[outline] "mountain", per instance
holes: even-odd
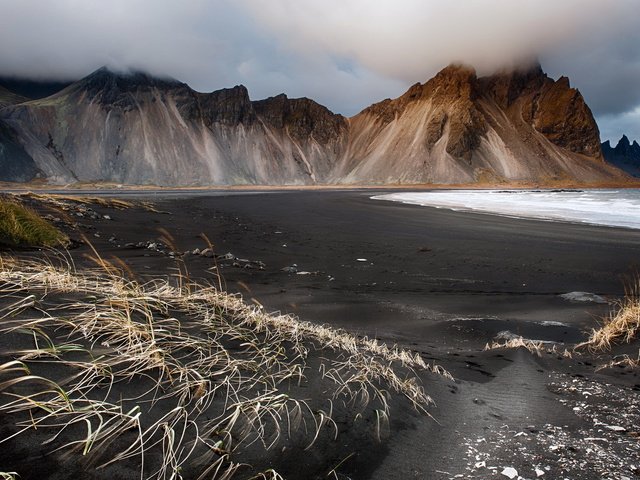
[[[5,181],[20,182],[26,182],[42,176],[42,173],[35,163],[31,156],[26,152],[18,139],[18,134],[11,127],[0,119],[0,179]],[[7,106],[14,105],[28,101],[29,99],[0,86],[0,109]]]
[[[141,72],[117,73],[104,68],[48,97],[1,107],[0,119],[36,166],[51,182],[104,181],[132,184],[174,185],[396,183],[456,183],[528,181],[542,184],[560,181],[589,182],[624,181],[625,175],[603,161],[597,125],[581,94],[563,77],[556,81],[547,77],[539,66],[478,78],[472,68],[452,64],[426,83],[413,85],[402,97],[382,101],[347,119],[306,98],[290,99],[285,94],[252,102],[244,85],[203,94],[174,79],[153,77]]]
[[[634,177],[640,177],[640,146],[635,139],[632,144],[624,134],[615,147],[611,147],[609,140],[602,144],[603,155],[607,161]]]
[[[16,77],[0,76],[0,87],[15,93],[17,95],[31,99],[38,99],[47,97],[54,94],[70,85],[72,82],[67,81],[45,80],[34,80],[27,78]]]
[[[0,118],[22,134],[21,140],[30,155],[52,181],[109,181],[132,184],[186,185],[239,184],[311,184],[319,182],[326,177],[346,130],[346,119],[307,99],[290,100],[284,96],[251,103],[246,87],[240,86],[207,94],[193,91],[187,85],[171,79],[159,79],[139,72],[119,74],[103,68],[47,98],[5,108],[0,111]]]
[[[350,141],[339,171],[348,181],[422,183],[470,183],[483,180],[502,181],[522,180],[536,182],[571,179],[587,182],[614,178],[617,174],[603,162],[599,141],[599,132],[591,112],[578,91],[572,88],[564,77],[555,82],[547,77],[538,65],[526,70],[499,73],[490,77],[478,78],[473,69],[458,65],[450,65],[424,84],[416,84],[399,98],[374,104],[350,120],[352,127]]]
[[[10,105],[14,105],[20,103],[22,103],[29,100],[29,98],[22,96],[11,91],[5,88],[0,85],[0,108]]]

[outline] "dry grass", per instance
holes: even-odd
[[[559,354],[566,358],[572,358],[585,350],[593,354],[608,352],[615,344],[630,343],[637,339],[640,328],[640,280],[627,289],[625,298],[618,303],[617,307],[609,316],[604,318],[601,326],[592,330],[590,336],[586,341],[576,345],[570,350],[565,349],[561,352],[555,345],[550,349],[545,347],[543,343],[520,338],[516,338],[505,341],[496,341],[486,345],[485,349],[514,348],[522,347],[539,356],[543,352]],[[640,350],[636,359],[626,355],[619,355],[599,366],[597,370],[615,367],[623,367],[638,368],[640,364]]]
[[[30,337],[30,347],[17,349],[0,368],[1,413],[18,419],[18,430],[0,443],[35,430],[53,432],[49,443],[57,449],[67,448],[89,457],[101,468],[134,457],[140,459],[140,478],[179,479],[185,467],[200,466],[201,478],[231,478],[239,467],[243,449],[260,444],[265,450],[302,434],[307,448],[330,433],[338,434],[333,412],[336,406],[358,418],[373,414],[375,434],[379,436],[389,422],[391,393],[406,399],[416,410],[425,413],[431,401],[413,372],[420,369],[447,375],[441,368],[425,363],[418,354],[285,315],[271,315],[213,287],[194,284],[185,279],[155,279],[143,284],[128,279],[112,266],[93,272],[76,272],[70,263],[30,262],[0,256],[0,295],[13,299],[0,313],[1,334]],[[295,393],[307,382],[308,358],[319,361],[319,374],[314,378],[327,384],[325,400],[300,398]],[[276,479],[280,476],[272,469],[255,478]]]
[[[617,310],[613,312],[610,316],[604,319],[603,325],[599,328],[593,330],[589,338],[586,342],[580,344],[575,348],[586,348],[593,352],[597,352],[610,350],[612,345],[616,343],[629,343],[637,338],[638,331],[640,330],[640,283],[638,282],[632,287],[627,289],[627,293],[624,299],[620,303]]]
[[[558,355],[559,356],[570,359],[580,354],[573,349],[564,348],[557,344],[551,344],[550,342],[538,341],[527,339],[521,336],[506,339],[498,337],[498,340],[486,344],[484,350],[503,349],[511,349],[524,348],[533,354],[540,357],[542,353]]]
[[[32,210],[18,203],[8,200],[0,199],[0,243],[13,247],[65,247],[69,242],[69,238],[48,222]]]
[[[638,357],[634,359],[627,355],[618,356],[606,363],[597,367],[596,371],[616,367],[628,367],[633,369],[640,367],[640,351]]]
[[[501,341],[495,341],[486,344],[484,350],[500,349],[505,348],[519,348],[521,347],[527,349],[531,353],[541,357],[541,353],[545,351],[545,347],[543,343],[534,341],[520,337],[519,337]]]
[[[15,197],[22,199],[30,199],[45,204],[64,209],[71,203],[86,205],[94,205],[121,210],[132,208],[137,206],[153,212],[159,213],[150,202],[138,201],[134,202],[116,198],[99,197],[78,195],[49,194],[29,192],[15,194]]]

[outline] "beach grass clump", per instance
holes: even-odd
[[[0,243],[12,247],[65,247],[69,242],[69,238],[31,209],[11,200],[0,199]]]
[[[303,451],[323,442],[332,444],[339,431],[338,423],[364,421],[372,424],[372,436],[379,438],[388,428],[392,401],[408,402],[416,411],[427,415],[432,400],[426,393],[416,372],[422,371],[449,375],[437,366],[425,363],[420,355],[287,315],[267,314],[262,308],[245,303],[240,297],[182,278],[154,278],[144,282],[129,279],[114,266],[94,271],[75,271],[70,261],[29,261],[0,256],[0,333],[13,346],[0,365],[0,414],[15,420],[15,429],[1,440],[0,444],[31,435],[47,435],[45,442],[53,450],[72,451],[108,476],[108,469],[122,462],[135,462],[143,479],[232,478],[239,470],[247,474],[245,453],[277,451],[293,446]],[[270,464],[255,467],[256,478],[281,478]]]
[[[503,341],[494,341],[486,344],[484,350],[503,349],[511,349],[524,348],[534,355],[541,356],[541,353],[545,351],[545,347],[543,342],[536,341],[524,338],[520,336],[515,338],[507,339]]]
[[[119,210],[124,210],[139,206],[149,211],[158,212],[150,202],[142,201],[138,201],[134,202],[118,198],[80,195],[26,192],[15,195],[19,198],[31,200],[50,205],[64,210],[68,209],[69,204],[96,205],[107,208],[111,208]]]
[[[577,348],[585,347],[594,352],[611,350],[612,345],[619,343],[629,343],[636,339],[640,330],[640,280],[632,287],[627,289],[627,293],[624,298],[619,304],[617,309],[604,319],[603,323],[599,328],[592,330],[590,337],[587,341],[577,346]]]

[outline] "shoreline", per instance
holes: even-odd
[[[538,189],[542,190],[565,189],[633,189],[640,188],[640,180],[630,180],[624,183],[614,182],[582,183],[578,182],[562,181],[545,183],[533,182],[481,183],[457,184],[329,184],[307,185],[265,185],[249,184],[227,185],[175,186],[120,184],[112,182],[83,182],[71,184],[50,184],[43,181],[39,182],[26,183],[0,182],[0,191],[5,192],[33,191],[54,192],[120,192],[125,193],[130,191],[153,192],[202,192],[283,191],[332,191],[377,190],[490,190],[500,189],[515,190],[523,190]]]
[[[424,207],[449,210],[459,212],[488,215],[516,219],[526,219],[545,222],[553,222],[580,225],[587,225],[611,228],[617,228],[635,230],[640,230],[640,222],[635,226],[612,223],[604,223],[601,221],[564,217],[559,215],[555,217],[547,215],[535,213],[523,213],[525,209],[521,206],[519,212],[504,212],[462,203],[456,205],[432,203],[421,203],[420,200],[412,200],[404,198],[388,198],[403,194],[396,191],[370,197],[372,200],[394,202]],[[582,190],[502,190],[498,191],[492,190],[491,193],[507,193],[507,194],[519,192],[524,193],[577,193],[592,192],[595,190]],[[458,192],[479,192],[476,190],[450,190],[449,193]],[[436,191],[425,191],[423,192],[406,192],[409,193],[436,193]],[[557,205],[563,199],[559,199],[555,201]],[[597,189],[600,191],[607,191],[610,189]],[[594,212],[588,211],[587,214],[591,214]]]

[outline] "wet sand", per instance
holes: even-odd
[[[330,324],[414,349],[449,370],[457,381],[424,379],[426,389],[436,402],[430,418],[403,411],[392,413],[391,433],[373,456],[362,451],[345,462],[341,478],[363,479],[448,478],[486,478],[500,473],[504,467],[515,467],[524,478],[536,478],[535,468],[542,468],[547,478],[610,478],[597,468],[576,470],[589,451],[580,452],[583,435],[602,436],[592,418],[575,410],[568,384],[580,378],[598,385],[610,382],[635,399],[640,383],[637,370],[611,369],[595,373],[595,359],[545,353],[539,358],[523,349],[483,351],[484,346],[504,330],[530,339],[554,341],[559,349],[583,341],[601,316],[612,310],[610,305],[568,302],[558,295],[574,291],[592,292],[613,301],[623,296],[625,284],[637,273],[640,259],[640,231],[603,227],[516,219],[370,200],[369,196],[389,192],[381,191],[325,191],[234,193],[166,196],[143,193],[162,213],[152,213],[139,209],[117,211],[95,206],[97,212],[111,216],[111,220],[83,220],[85,233],[103,255],[121,258],[139,273],[161,274],[176,265],[169,249],[182,253],[207,247],[203,234],[212,242],[216,255],[231,253],[236,260],[215,259],[189,253],[181,255],[191,275],[216,284],[219,272],[226,288],[263,305],[266,310],[293,313],[305,320]],[[132,245],[156,243],[162,227],[174,237],[173,248],[139,248]],[[557,437],[565,447],[575,440],[578,450],[564,453],[544,442]],[[88,249],[85,245],[73,253],[80,259]],[[590,398],[594,405],[608,400],[594,395]],[[294,469],[288,478],[306,478]],[[522,452],[517,447],[524,437],[528,440]],[[574,467],[562,462],[576,456]],[[624,474],[636,479],[628,464]]]

